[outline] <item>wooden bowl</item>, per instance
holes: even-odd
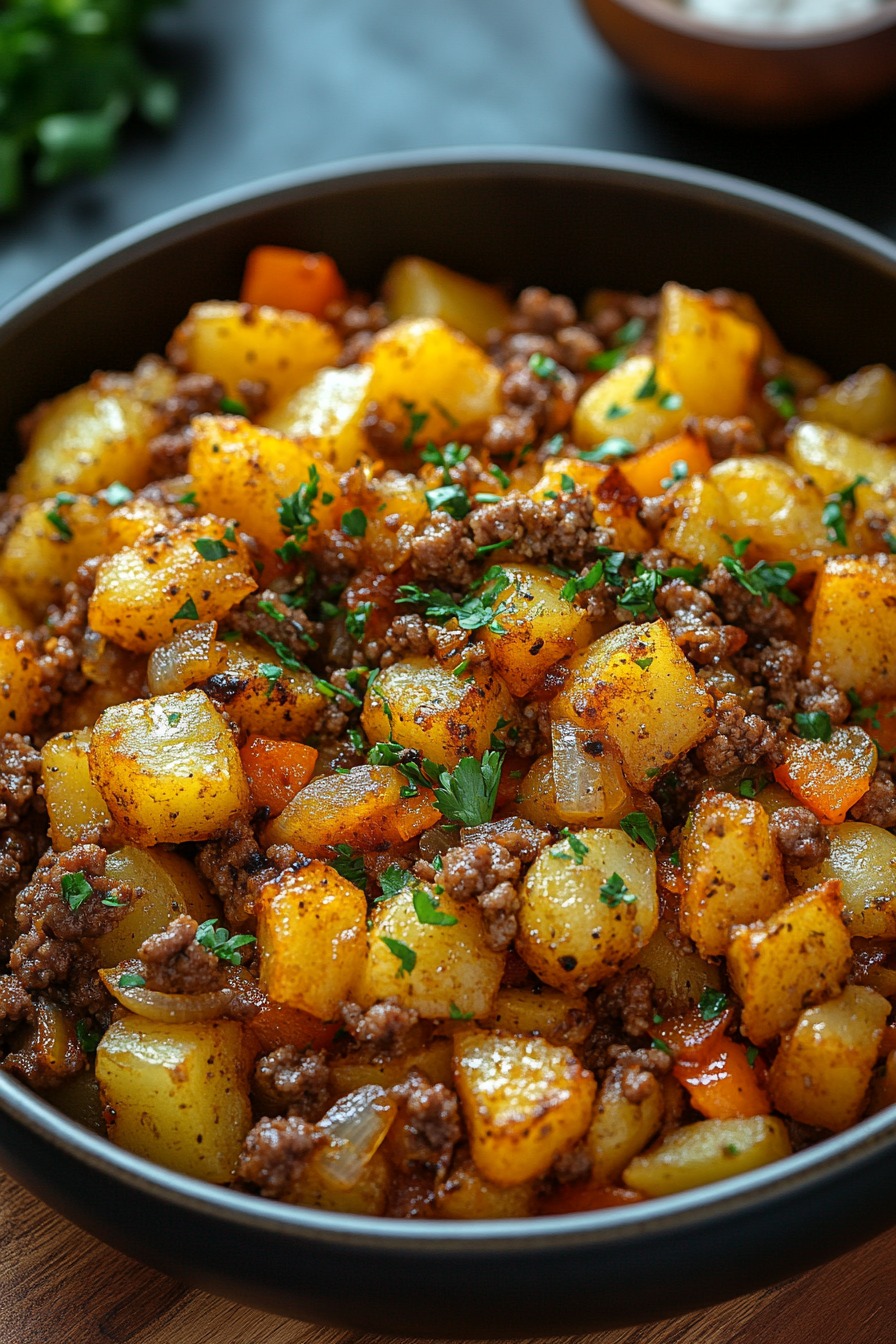
[[[868,103],[896,86],[896,4],[891,0],[869,16],[816,28],[761,30],[722,26],[697,17],[672,0],[582,0],[585,8],[604,40],[648,89],[670,102],[699,115],[732,124],[763,126],[805,123],[829,119]]]

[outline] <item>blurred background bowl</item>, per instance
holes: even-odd
[[[731,124],[757,126],[803,124],[831,119],[869,103],[896,86],[896,3],[890,0],[869,15],[822,27],[774,28],[727,27],[695,15],[675,0],[583,0],[584,7],[605,41],[645,87],[667,101],[696,114]]]

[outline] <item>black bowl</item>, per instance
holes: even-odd
[[[896,364],[896,246],[843,219],[777,193],[699,170],[606,154],[554,151],[498,151],[402,157],[300,173],[178,211],[103,246],[34,287],[0,313],[0,425],[9,426],[10,468],[15,416],[101,367],[123,368],[162,343],[192,301],[236,294],[244,254],[259,241],[331,251],[353,284],[373,286],[395,255],[415,251],[481,277],[547,285],[579,296],[591,285],[652,290],[671,277],[702,288],[726,285],[753,293],[790,347],[842,375],[869,361]],[[896,1204],[896,1111],[885,1112],[778,1164],[710,1187],[638,1206],[543,1219],[467,1224],[386,1221],[289,1207],[201,1184],[133,1157],[74,1124],[10,1077],[0,1074],[0,1159],[14,1177],[74,1221],[117,1247],[197,1286],[280,1313],[357,1329],[430,1336],[512,1337],[592,1331],[680,1313],[780,1280],[858,1244],[893,1223]]]

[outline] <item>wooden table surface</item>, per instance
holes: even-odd
[[[63,1220],[4,1176],[0,1175],[0,1344],[388,1344],[382,1337],[307,1325],[235,1305],[191,1289],[112,1250]],[[892,1344],[896,1337],[896,1276],[892,1272],[896,1247],[896,1229],[848,1256],[778,1287],[673,1321],[581,1337],[591,1344]]]

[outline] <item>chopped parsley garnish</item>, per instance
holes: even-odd
[[[573,860],[576,866],[582,866],[585,857],[589,852],[588,846],[570,831],[568,827],[564,827],[560,832],[560,837],[567,842],[570,853],[566,853],[562,846],[552,847],[551,856],[564,861]]]
[[[402,400],[400,404],[408,415],[409,429],[403,443],[403,449],[408,450],[412,449],[416,438],[430,417],[428,411],[417,411],[415,402]]]
[[[441,509],[456,519],[463,519],[471,511],[472,505],[464,488],[457,484],[451,483],[441,485],[425,492],[425,497],[431,513]]]
[[[852,708],[851,721],[859,723],[867,722],[875,729],[880,729],[879,712],[879,704],[875,703],[864,707],[861,699],[854,688],[849,688],[846,693]]]
[[[510,581],[505,572],[498,566],[493,566],[484,574],[482,591],[458,602],[447,593],[437,589],[427,592],[412,584],[406,584],[399,587],[399,604],[423,603],[425,617],[434,623],[442,625],[456,619],[459,628],[465,630],[475,630],[487,628],[494,633],[503,634],[504,630],[497,618],[508,607],[506,602],[497,602],[498,595],[509,587]]]
[[[565,582],[560,591],[561,598],[566,601],[573,602],[579,593],[592,589],[604,578],[605,566],[603,560],[598,560],[584,576],[570,578]]]
[[[173,727],[179,723],[182,717],[182,713],[178,711],[172,711],[166,715],[169,725]]]
[[[545,456],[558,456],[564,451],[565,445],[564,437],[560,432],[550,437],[542,446],[542,451]],[[528,444],[522,451],[520,455],[521,459],[531,449],[532,445]]]
[[[657,616],[655,597],[663,581],[662,571],[647,569],[638,561],[635,572],[636,576],[616,600],[618,604],[633,615],[644,615],[652,618]]]
[[[191,490],[186,492],[175,501],[177,504],[194,505],[197,503],[197,496],[195,490]]]
[[[617,402],[613,402],[607,410],[604,417],[608,420],[612,420],[624,418],[630,413],[630,408],[621,407]]]
[[[457,917],[441,910],[428,891],[424,887],[419,887],[414,890],[412,897],[413,906],[419,923],[427,925],[449,926],[458,924]]]
[[[657,374],[656,366],[653,365],[644,381],[634,393],[634,399],[637,401],[653,399],[657,396],[658,391]]]
[[[146,981],[144,976],[138,973],[127,972],[120,975],[118,981],[118,988],[140,988],[145,987]]]
[[[123,908],[127,907],[129,903],[114,892],[113,892],[101,900],[101,904],[108,908]]]
[[[658,843],[656,833],[652,824],[644,812],[635,811],[626,815],[620,822],[621,829],[632,839],[641,842],[653,853],[656,849]]]
[[[346,512],[341,519],[341,530],[345,535],[353,537],[363,537],[366,533],[368,522],[367,517],[361,508],[355,508]]]
[[[658,404],[661,409],[669,411],[674,411],[680,409],[683,404],[683,399],[680,393],[669,391],[662,394],[658,399]]]
[[[90,1029],[87,1023],[84,1019],[79,1019],[76,1025],[76,1033],[77,1039],[81,1047],[85,1054],[94,1054],[101,1039],[102,1032]]]
[[[614,872],[600,888],[599,900],[611,908],[615,908],[622,904],[632,904],[636,902],[637,898],[635,894],[629,891],[620,875]]]
[[[861,474],[856,476],[852,483],[839,492],[835,492],[824,505],[821,521],[827,530],[829,540],[835,541],[842,546],[847,546],[846,513],[853,514],[856,507],[855,493],[858,486],[869,483],[869,478]]]
[[[401,978],[406,974],[412,972],[416,964],[417,956],[416,952],[402,941],[394,938],[382,935],[379,939],[399,961],[399,968],[396,972],[396,978]]]
[[[202,558],[207,561],[218,561],[234,553],[223,541],[210,538],[201,537],[194,540],[193,545]]]
[[[133,492],[131,489],[120,482],[113,482],[102,491],[108,504],[113,508],[117,507],[133,498]]]
[[[669,1055],[672,1054],[669,1047],[664,1041],[657,1037],[653,1037],[651,1040],[651,1047]]]
[[[199,614],[194,600],[189,596],[171,620],[188,620],[195,621],[199,619]]]
[[[671,566],[662,571],[664,579],[679,579],[692,586],[698,586],[706,575],[706,568],[703,564],[698,562],[695,566],[690,567],[681,565]]]
[[[275,687],[282,675],[282,668],[278,665],[267,663],[263,663],[258,666],[259,674],[265,678],[268,682],[268,687],[267,698],[270,699],[273,693]]]
[[[69,524],[62,516],[59,511],[58,506],[46,512],[45,516],[47,520],[65,542],[72,540],[74,534]],[[63,500],[61,496],[57,496],[57,506],[61,503],[69,503],[69,499]]]
[[[242,965],[242,960],[238,949],[256,943],[255,935],[245,933],[232,935],[224,926],[217,927],[218,919],[212,918],[201,923],[196,931],[195,940],[199,945],[204,947],[221,960],[233,965]]]
[[[887,546],[890,553],[892,554],[896,554],[896,535],[892,532],[888,531],[883,534],[883,539]]]
[[[668,489],[689,477],[689,468],[686,462],[682,460],[677,460],[672,463],[669,476],[662,479],[661,484],[664,489]]]
[[[450,468],[455,467],[463,463],[472,451],[469,445],[451,442],[440,448],[431,442],[421,451],[421,460],[441,467],[443,474],[443,484],[450,484]]]
[[[829,742],[831,737],[832,729],[831,719],[825,711],[812,711],[805,713],[796,713],[793,718],[799,736],[805,740],[814,741]]]
[[[498,550],[507,548],[513,545],[515,540],[512,536],[501,541],[493,543],[481,545],[476,548],[476,556],[484,556]]]
[[[558,364],[554,359],[540,352],[535,352],[530,356],[529,367],[537,376],[547,381],[557,381],[560,377]]]
[[[724,1144],[724,1153],[728,1156],[734,1156],[739,1155],[740,1150],[738,1146],[732,1142]]]
[[[796,396],[796,388],[792,380],[786,377],[778,377],[767,382],[763,389],[763,395],[767,403],[773,407],[783,419],[788,420],[797,415]]]
[[[330,861],[333,868],[344,878],[363,891],[366,890],[366,873],[363,856],[355,852],[349,844],[345,843],[335,845],[335,853]]]
[[[635,664],[642,670],[648,670],[654,661],[654,657],[645,657],[643,658],[634,659]]]
[[[275,604],[265,599],[260,599],[257,604],[259,610],[273,619],[278,622],[283,622],[285,619],[285,614],[278,609]]]
[[[60,883],[62,895],[71,910],[76,912],[94,892],[83,871],[72,873],[66,873],[62,875]]]
[[[356,640],[360,641],[364,636],[367,619],[373,607],[373,602],[364,601],[359,603],[353,610],[347,613],[345,622],[347,633]]]
[[[471,1020],[474,1016],[473,1012],[464,1012],[452,1001],[449,1006],[449,1015],[451,1020],[460,1021],[464,1021]]]
[[[732,547],[734,555],[722,557],[721,562],[728,572],[746,591],[761,598],[764,606],[769,606],[772,595],[779,597],[786,605],[795,605],[799,599],[786,586],[796,573],[796,566],[790,562],[778,562],[771,564],[763,560],[758,561],[750,570],[746,569],[741,558],[749,546],[751,538],[743,538],[735,542],[726,534],[722,534]]]
[[[707,986],[703,991],[697,1005],[699,1013],[704,1021],[710,1021],[722,1015],[728,1007],[728,1000],[726,994],[720,990]]]
[[[489,467],[489,473],[496,479],[503,489],[508,490],[511,486],[511,479],[503,469],[499,466],[494,464]]]
[[[379,880],[381,895],[375,901],[382,901],[389,900],[406,887],[411,880],[411,873],[399,865],[393,863],[381,874]]]
[[[243,402],[237,399],[225,396],[219,400],[219,408],[222,413],[241,416],[245,418],[249,418],[249,410]]]
[[[634,344],[642,337],[647,326],[642,318],[634,317],[627,322],[613,334],[614,346],[591,357],[588,361],[588,368],[594,371],[607,372],[616,367],[628,357]]]
[[[748,1045],[746,1052],[746,1058],[749,1067],[753,1068],[757,1057],[759,1053],[759,1048],[754,1045]]]
[[[760,775],[755,778],[747,778],[741,781],[738,787],[738,792],[740,796],[748,799],[754,799],[766,786],[768,782],[767,776]]]
[[[312,464],[309,469],[309,480],[301,484],[295,492],[281,499],[278,509],[278,518],[282,528],[289,538],[276,553],[287,563],[294,562],[299,558],[302,548],[307,542],[310,530],[318,521],[313,512],[312,506],[317,498],[320,485],[320,477],[316,465]]]
[[[501,753],[495,749],[484,752],[481,762],[474,757],[464,757],[452,772],[442,768],[438,776],[439,786],[435,790],[435,803],[447,821],[457,822],[468,828],[483,824],[491,819],[494,811],[501,774]]]
[[[637,450],[629,440],[619,436],[611,436],[602,443],[589,450],[581,450],[579,454],[580,460],[599,463],[623,460],[634,456]]]
[[[283,666],[293,671],[302,671],[307,670],[302,662],[295,658],[286,644],[259,630],[256,636],[269,646],[280,660]]]

